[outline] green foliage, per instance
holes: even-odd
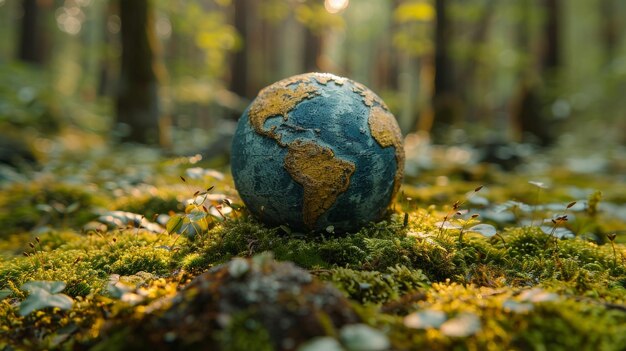
[[[429,2],[419,1],[407,1],[399,5],[394,11],[393,16],[394,20],[397,24],[397,28],[393,35],[393,45],[400,51],[413,56],[421,56],[433,50],[432,35],[432,29],[431,25],[435,16],[435,9]]]
[[[141,271],[159,275],[166,275],[170,273],[174,265],[173,252],[160,246],[167,246],[171,239],[168,235],[159,237],[153,234],[140,230],[129,230],[103,236],[92,234],[86,236],[75,234],[60,235],[55,233],[46,234],[41,236],[42,249],[25,257],[17,257],[0,268],[0,289],[9,287],[11,283],[18,286],[30,281],[62,281],[68,284],[64,291],[71,296],[85,296],[91,293],[100,293],[106,285],[110,274],[131,275]],[[60,237],[67,240],[62,246],[47,245]]]
[[[322,278],[331,282],[351,298],[362,303],[383,303],[395,300],[406,294],[410,293],[420,288],[425,288],[429,283],[428,278],[422,274],[421,270],[414,270],[410,269],[405,266],[397,266],[393,267],[389,267],[385,273],[374,271],[359,271],[343,268],[339,268],[331,270],[322,274]]]
[[[124,250],[110,266],[110,272],[122,275],[131,275],[141,271],[150,272],[159,275],[167,274],[172,267],[171,252],[164,248],[143,247],[139,246]]]
[[[0,228],[0,237],[31,230],[36,226],[49,225],[57,227],[77,227],[94,218],[93,207],[105,204],[92,190],[84,186],[65,184],[53,182],[27,183],[26,184],[14,183],[0,194],[0,220],[3,224]]]
[[[25,127],[30,127],[44,134],[50,134],[59,130],[61,120],[61,116],[57,93],[49,87],[48,76],[39,70],[22,65],[14,64],[1,64],[0,69],[0,101],[0,126]]]
[[[60,293],[66,286],[65,282],[43,281],[31,281],[22,285],[21,289],[29,292],[28,297],[20,303],[19,310],[20,315],[25,316],[34,311],[49,307],[53,307],[65,310],[71,309],[74,301],[68,296]]]
[[[365,325],[391,344],[391,349],[549,349],[596,348],[611,350],[624,343],[626,288],[626,253],[618,231],[606,231],[608,244],[589,240],[604,234],[607,228],[623,228],[623,221],[606,210],[620,205],[621,191],[607,192],[600,207],[598,194],[577,200],[557,186],[543,190],[538,201],[536,188],[514,175],[473,197],[463,194],[479,184],[456,182],[443,186],[404,189],[411,200],[396,202],[394,211],[381,222],[369,224],[356,233],[298,233],[285,226],[269,228],[250,217],[237,201],[229,181],[204,184],[215,179],[191,179],[180,184],[179,175],[191,162],[188,157],[157,163],[155,155],[134,149],[123,156],[107,156],[95,163],[85,162],[48,171],[83,181],[64,184],[45,176],[30,184],[8,183],[0,195],[3,225],[0,251],[0,344],[18,348],[118,348],[132,337],[123,327],[151,318],[164,318],[169,298],[190,299],[192,295],[176,295],[196,277],[235,257],[249,257],[270,250],[279,261],[291,261],[340,290],[351,302]],[[207,332],[224,349],[271,348],[275,330],[258,322],[258,310],[251,309],[220,318],[220,327]],[[101,212],[99,206],[111,210],[132,210],[124,219],[170,213],[170,223],[161,223],[166,231],[150,232],[141,228],[89,226],[81,232],[75,229]],[[227,278],[240,283],[236,291],[243,294],[249,287],[240,279],[247,279],[254,261],[238,259],[229,265]],[[560,225],[576,234],[576,238],[558,239],[541,229],[539,222],[569,215]],[[329,337],[320,341],[346,347],[341,331],[325,322],[331,316],[322,314],[314,316]],[[58,288],[29,294],[19,288],[43,281],[62,282],[67,299],[57,301]],[[179,204],[180,194],[191,195],[215,184],[209,198]],[[233,199],[232,211],[223,216],[213,213],[213,207],[231,204],[217,201],[225,196]],[[489,211],[517,212],[503,221]],[[232,290],[213,301],[235,300]],[[124,166],[137,154],[141,160],[131,168]],[[420,323],[434,316],[438,318],[426,328]],[[108,174],[97,170],[109,163]],[[50,229],[27,232],[44,225]],[[450,206],[456,198],[465,200]]]
[[[320,33],[331,28],[345,28],[345,22],[342,17],[328,12],[321,3],[304,3],[299,5],[295,9],[295,16],[298,21],[315,33]]]
[[[216,10],[210,10],[198,3],[191,3],[184,6],[173,5],[168,2],[168,10],[172,15],[172,23],[174,32],[191,36],[195,45],[205,56],[205,65],[200,67],[205,74],[200,75],[215,79],[226,69],[226,55],[230,52],[241,49],[242,44],[240,36],[232,25],[227,22],[226,14],[222,11]],[[178,64],[177,66],[187,75],[191,77],[197,76],[198,72],[198,67],[193,67],[186,65]],[[184,100],[189,99],[181,94],[179,99]]]
[[[168,211],[176,210],[180,202],[173,196],[168,196],[169,194],[162,196],[159,195],[155,196],[151,194],[142,194],[139,196],[135,196],[123,197],[117,200],[115,206],[116,209],[129,212],[142,214],[146,219],[152,219],[155,215],[168,213]]]
[[[558,350],[579,349],[593,349],[616,350],[624,343],[624,322],[626,315],[622,311],[607,309],[603,305],[591,304],[582,304],[574,299],[557,295],[529,302],[529,309],[512,309],[512,301],[519,300],[526,290],[516,297],[517,290],[483,288],[453,284],[435,284],[426,294],[425,299],[413,307],[417,311],[442,311],[448,319],[466,313],[471,313],[480,317],[481,328],[468,337],[446,337],[446,329],[422,328],[418,327],[411,316],[390,318],[378,317],[379,321],[391,328],[393,347],[399,349],[410,348],[413,344],[428,349],[473,349],[490,350],[513,349],[533,349],[542,348]]]

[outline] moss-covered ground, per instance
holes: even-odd
[[[203,295],[193,289],[193,279],[227,262],[228,280],[217,270],[202,278],[227,287],[230,280],[249,273],[249,262],[232,258],[267,257],[259,254],[271,252],[276,261],[288,261],[305,270],[320,284],[337,288],[349,302],[345,307],[357,314],[359,328],[343,329],[324,313],[315,311],[316,340],[306,334],[279,343],[274,329],[262,323],[259,310],[265,300],[239,304],[223,290],[208,293],[205,311],[194,312],[193,305],[177,312],[183,326],[195,318],[207,323],[206,336],[177,330],[178,335],[209,341],[212,349],[235,350],[265,349],[344,350],[390,349],[395,350],[626,350],[626,187],[621,173],[584,175],[559,167],[550,167],[539,173],[505,173],[484,165],[438,168],[408,178],[386,217],[354,233],[298,233],[285,226],[269,228],[249,216],[239,200],[226,168],[194,157],[167,158],[148,149],[130,148],[73,157],[61,154],[46,160],[40,168],[3,173],[0,207],[0,349],[119,349],[133,332],[151,335],[150,325],[158,325],[162,349],[178,348],[171,321],[163,322],[167,309]],[[316,285],[306,289],[307,303],[292,297],[274,303],[315,305],[315,294],[324,289]],[[267,274],[271,269],[261,265],[258,274]],[[225,307],[220,301],[240,307]]]

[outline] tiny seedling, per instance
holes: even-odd
[[[45,262],[44,260],[43,253],[43,249],[41,245],[41,241],[39,237],[35,237],[35,241],[37,244],[30,242],[28,244],[30,248],[33,251],[31,255],[26,251],[23,253],[25,257],[31,256],[35,256],[40,263],[43,268]]]
[[[173,249],[177,241],[183,233],[191,236],[198,235],[208,228],[209,224],[208,220],[211,218],[223,221],[227,219],[221,210],[222,204],[211,203],[211,207],[218,213],[221,218],[214,216],[204,204],[208,198],[209,193],[214,189],[214,186],[210,186],[203,191],[197,190],[193,193],[193,200],[187,205],[183,214],[170,213],[170,217],[165,226],[165,231],[159,235],[155,241],[154,244],[160,239],[161,234],[177,234],[169,248]],[[186,178],[180,175],[180,179],[188,186]],[[225,199],[222,203],[230,205]]]
[[[568,221],[568,216],[567,214],[568,210],[576,204],[576,200],[567,204],[565,209],[561,215],[557,215],[555,218],[551,219],[552,224],[553,224],[551,229],[548,233],[544,230],[551,238],[554,245],[554,250],[555,248],[554,255],[558,263],[560,263],[559,256],[558,257],[559,250],[558,241],[561,236],[557,234],[557,230]],[[550,240],[546,241],[546,246],[550,241]]]
[[[613,262],[614,268],[617,267],[617,255],[615,245],[616,233],[610,233],[612,234],[607,234],[607,238],[608,238],[612,248],[613,254],[613,258],[614,258]]]
[[[536,187],[537,189],[535,204],[534,208],[532,212],[531,225],[530,223],[531,228],[534,224],[536,211],[535,210],[539,205],[539,201],[540,197],[541,189],[545,189],[549,188],[544,184],[546,183],[535,181],[529,181],[528,183]]]
[[[465,196],[463,200],[457,200],[452,206],[452,207],[444,217],[440,225],[439,232],[439,236],[442,234],[444,229],[451,229],[449,228],[445,228],[445,226],[450,224],[450,220],[456,216],[462,214],[459,210],[462,205],[466,202],[473,196],[481,190],[484,189],[482,185],[476,188],[470,193]]]
[[[468,226],[478,222],[476,219],[478,216],[478,214],[474,214],[467,220],[461,220],[462,222],[459,235],[459,244],[462,245],[463,243],[463,235]]]

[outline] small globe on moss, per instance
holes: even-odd
[[[383,101],[363,84],[327,73],[307,73],[282,80],[263,89],[240,118],[232,143],[231,166],[235,185],[245,205],[254,216],[270,225],[287,225],[296,230],[307,231],[319,231],[323,230],[341,232],[357,230],[366,223],[378,220],[383,216],[401,184],[405,157],[401,132],[395,119]]]

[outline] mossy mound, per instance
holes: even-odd
[[[550,189],[523,176],[488,171],[485,177],[464,178],[437,170],[407,184],[385,219],[353,233],[299,233],[285,226],[268,227],[251,217],[238,200],[229,175],[203,169],[197,157],[160,160],[157,154],[132,150],[125,154],[113,153],[68,164],[64,158],[32,177],[31,183],[4,182],[0,199],[0,350],[63,349],[185,349],[260,350],[332,347],[353,351],[375,343],[379,350],[463,350],[538,349],[625,350],[626,340],[626,246],[623,179],[609,175],[591,177],[557,174]],[[35,294],[28,286],[55,286],[64,289]],[[269,251],[276,259],[259,258]],[[111,215],[120,221],[106,222]],[[487,230],[472,230],[478,224]]]
[[[283,263],[272,260],[271,255],[264,254],[248,259],[235,259],[226,264],[220,265],[197,277],[175,296],[167,301],[159,300],[144,308],[151,312],[131,326],[119,330],[119,324],[104,333],[112,335],[94,349],[103,350],[108,349],[127,350],[145,349],[165,350],[293,350],[305,341],[318,336],[336,335],[341,325],[357,323],[360,319],[340,292],[330,285],[318,281],[307,272],[290,263]]]
[[[17,183],[0,193],[0,224],[0,239],[13,234],[27,232],[38,226],[48,226],[56,228],[71,227],[77,228],[96,217],[94,207],[105,205],[106,201],[97,196],[97,189],[91,189],[87,186],[63,184],[50,181],[26,184]]]
[[[394,348],[400,350],[449,350],[454,349],[473,350],[623,350],[626,345],[626,315],[622,305],[595,303],[581,303],[580,298],[566,294],[557,294],[538,288],[513,289],[509,288],[490,288],[468,285],[435,283],[431,288],[414,300],[409,311],[400,314],[381,316],[377,318],[380,327],[391,331],[390,335]],[[442,317],[438,322],[433,316]]]

